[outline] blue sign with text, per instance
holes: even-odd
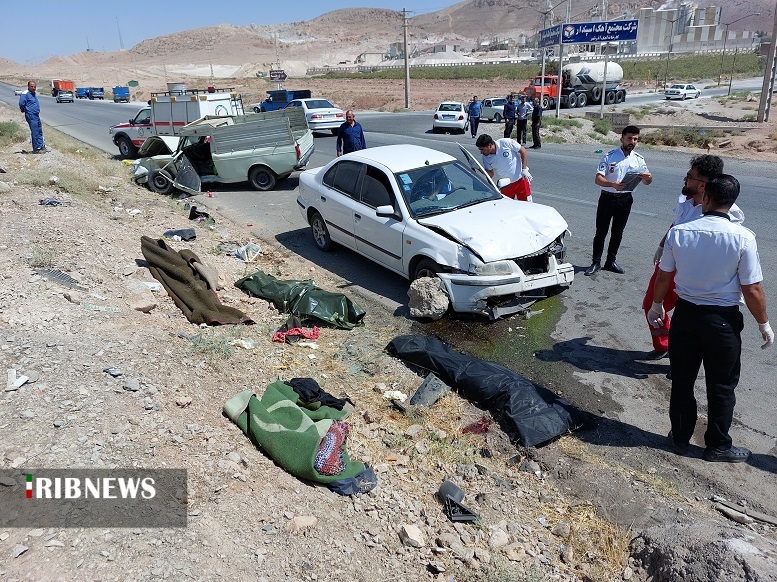
[[[576,23],[562,24],[562,44],[587,43],[617,41],[625,41],[636,40],[637,36],[638,20],[619,20],[615,21],[596,22]]]
[[[539,32],[539,37],[538,46],[541,48],[558,45],[561,37],[561,25],[556,25],[549,28],[544,29]]]

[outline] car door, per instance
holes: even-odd
[[[354,230],[356,247],[359,252],[391,270],[404,274],[403,265],[403,237],[405,222],[396,199],[393,177],[377,167],[366,165],[360,189],[360,197],[354,208]],[[394,209],[394,216],[378,216],[376,208],[389,206]]]
[[[365,169],[365,165],[359,162],[347,160],[337,162],[328,169],[322,180],[322,188],[319,194],[319,199],[311,202],[319,210],[328,228],[332,240],[354,250],[357,249],[354,238],[354,208],[357,203],[362,175]]]

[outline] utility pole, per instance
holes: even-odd
[[[116,20],[118,33],[120,45],[120,50],[125,50],[121,33],[118,17],[116,17]]]
[[[775,19],[770,49],[765,70],[757,118],[757,122],[767,122],[769,117],[775,73],[775,53],[777,49],[777,12],[775,9]]]
[[[403,17],[403,47],[405,71],[405,108],[410,109],[410,73],[409,62],[408,47],[407,32],[408,28],[407,11],[404,7],[402,11]]]

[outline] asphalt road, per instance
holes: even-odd
[[[600,413],[656,434],[668,431],[666,394],[668,383],[663,378],[668,363],[647,364],[638,374],[630,362],[651,348],[640,304],[652,269],[652,258],[656,245],[672,221],[672,213],[691,155],[640,147],[655,178],[650,186],[639,186],[618,261],[628,272],[623,277],[606,272],[587,279],[581,272],[589,264],[598,191],[592,182],[600,150],[612,146],[545,144],[541,151],[531,150],[529,156],[534,201],[555,207],[569,223],[569,258],[578,268],[576,283],[561,296],[567,310],[553,336],[574,358],[560,352],[559,359],[571,367],[583,386],[565,395],[574,403],[590,408],[593,400],[603,401]],[[400,315],[405,315],[407,281],[342,248],[326,254],[317,250],[295,203],[297,179],[295,174],[272,192],[259,193],[247,187],[214,190],[212,198],[198,196],[198,204],[215,207],[241,225],[249,225],[260,238],[272,239],[343,279],[343,285]],[[737,434],[765,452],[775,446],[777,401],[774,397],[776,349],[759,350],[761,340],[752,318],[746,313],[743,337],[743,368],[737,404]],[[775,164],[744,160],[727,159],[726,170],[739,178],[743,192],[738,203],[745,212],[745,225],[757,234],[768,306],[777,323],[777,200],[773,194],[777,173]],[[117,152],[108,135],[108,127],[133,116],[141,105],[78,101],[73,104],[56,104],[51,96],[41,96],[44,123],[117,156]],[[368,146],[408,143],[435,148],[457,157],[457,141],[477,153],[469,134],[455,136],[431,134],[431,112],[393,113],[356,113],[365,130]],[[315,136],[316,151],[308,167],[323,165],[335,156],[335,137],[323,134]],[[17,100],[10,86],[0,84],[0,99],[15,106]],[[625,106],[637,106],[642,100],[656,102],[658,95],[630,96]],[[734,90],[761,89],[758,81],[735,82]],[[758,467],[767,473],[777,472],[773,455]],[[611,366],[625,359],[629,361],[620,368]],[[703,99],[714,93],[706,90]]]

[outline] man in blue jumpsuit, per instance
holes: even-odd
[[[476,138],[482,110],[482,105],[477,96],[473,96],[472,100],[469,105],[467,110],[469,117],[470,129],[472,138]]]
[[[20,111],[25,114],[25,118],[31,130],[31,137],[33,149],[33,153],[44,153],[47,151],[44,145],[42,126],[40,119],[40,106],[36,94],[36,90],[37,86],[35,81],[28,81],[28,90],[20,95],[19,102]]]
[[[338,130],[336,148],[337,156],[344,154],[366,149],[366,142],[362,126],[355,119],[355,114],[350,110],[346,112],[346,121],[342,124]]]

